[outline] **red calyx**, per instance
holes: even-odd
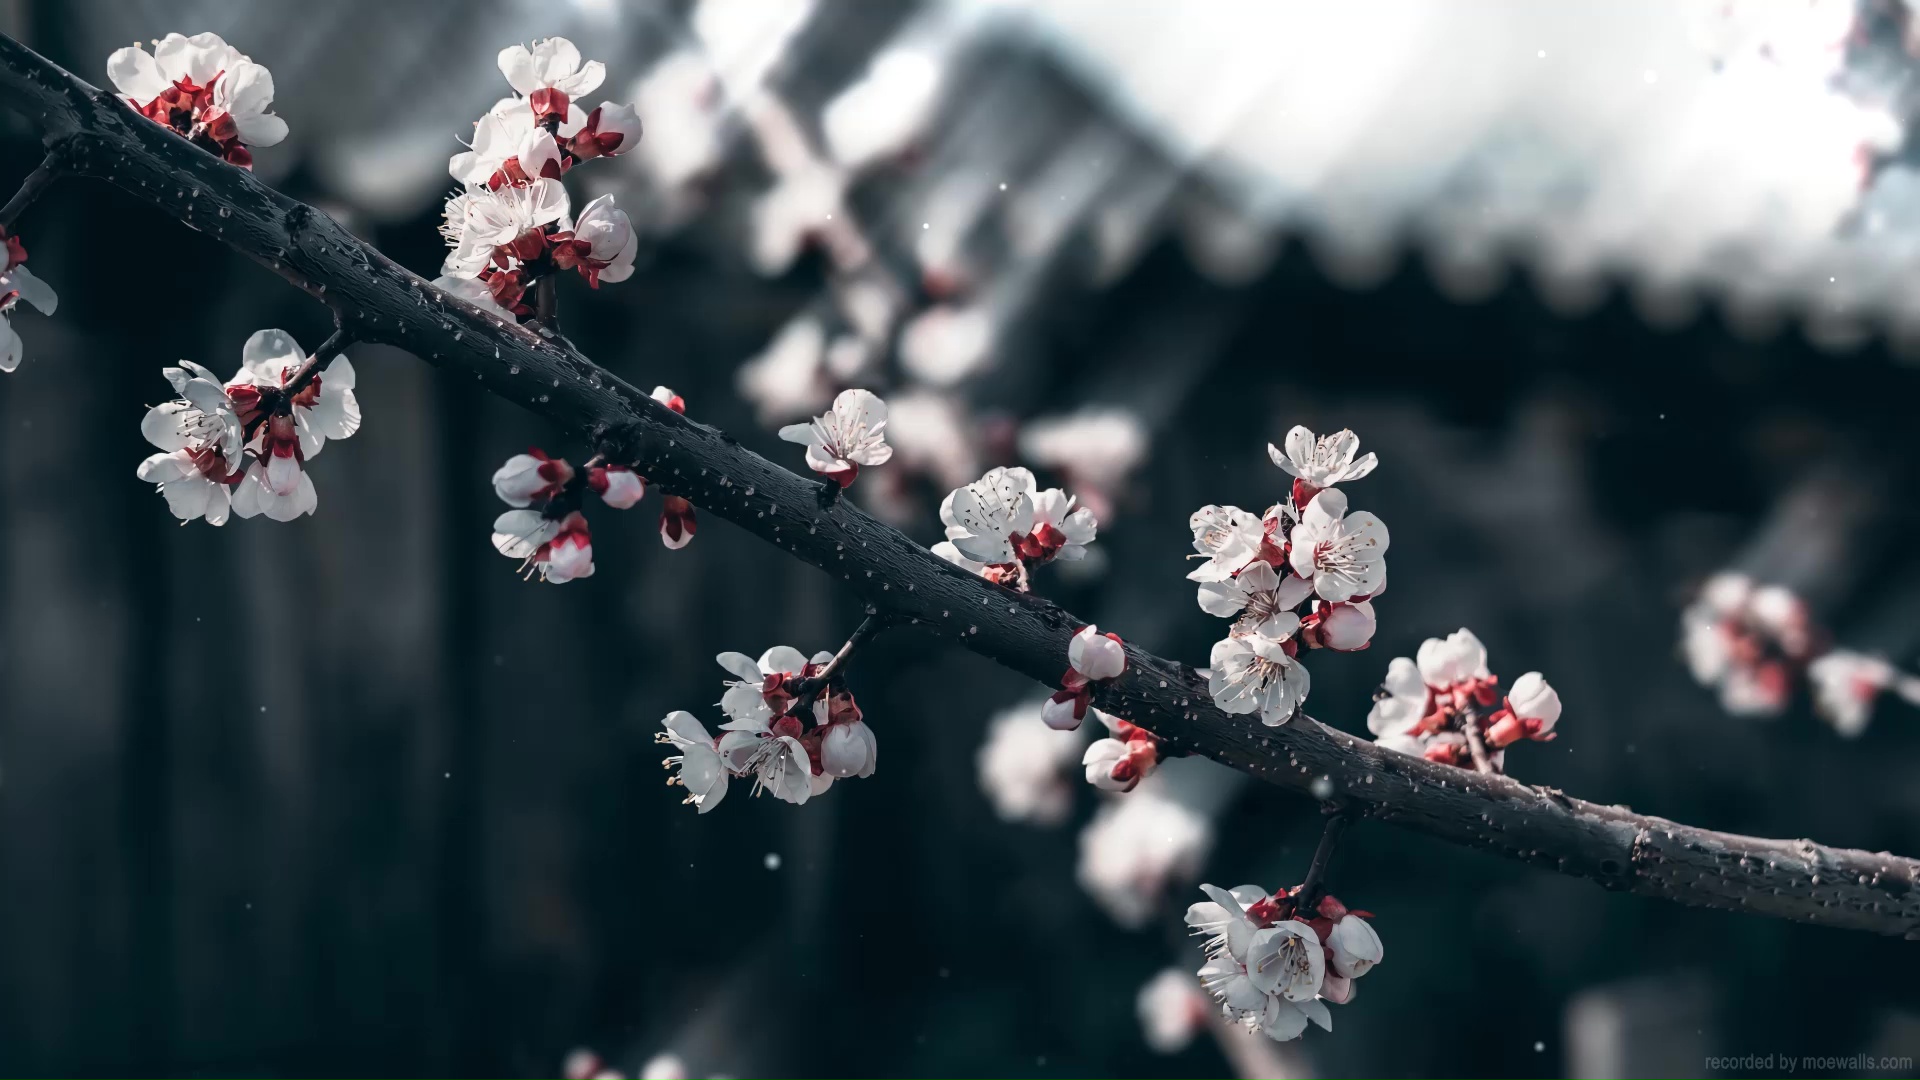
[[[549,241],[552,261],[555,267],[563,271],[575,268],[587,281],[590,288],[598,289],[599,273],[608,266],[608,262],[591,258],[591,247],[587,242],[576,239],[572,232],[561,232],[552,236]]]
[[[570,109],[570,99],[566,93],[550,87],[537,90],[529,94],[529,103],[533,111],[536,123],[556,125],[565,119]]]
[[[668,495],[663,498],[663,507],[660,520],[663,535],[676,543],[681,543],[695,534],[697,525],[694,508],[688,500],[676,496]]]
[[[859,465],[847,461],[844,468],[832,468],[825,470],[821,470],[821,474],[836,482],[843,489],[850,487],[857,477],[860,470]]]
[[[28,254],[21,239],[17,236],[7,234],[4,228],[0,228],[0,235],[5,235],[5,246],[7,258],[5,270],[9,271],[27,261]]]
[[[1042,522],[1031,534],[1022,535],[1018,533],[1010,534],[1009,540],[1021,560],[1031,563],[1043,563],[1052,559],[1066,543],[1066,538],[1062,532],[1050,524]]]
[[[598,130],[602,115],[602,109],[597,107],[589,112],[582,129],[568,140],[565,149],[577,159],[584,160],[616,153],[621,147],[625,137],[621,133],[613,132],[603,133]]]
[[[496,303],[516,315],[527,315],[532,313],[532,308],[523,301],[527,288],[527,281],[523,271],[499,269],[488,266],[482,275]]]

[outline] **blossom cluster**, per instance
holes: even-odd
[[[289,131],[286,122],[269,111],[275,91],[270,71],[210,32],[187,36],[173,32],[155,42],[151,55],[137,44],[114,51],[107,60],[108,77],[136,111],[229,163],[251,169],[251,147],[272,146],[282,141]]]
[[[1794,676],[1816,653],[1816,638],[1805,603],[1789,589],[1778,585],[1761,585],[1742,573],[1724,572],[1711,577],[1682,615],[1682,654],[1695,680],[1718,691],[1723,708],[1731,714],[1751,716],[1776,715],[1784,710],[1791,696]]]
[[[1891,695],[1920,706],[1920,677],[1901,671],[1884,657],[1831,646],[1829,633],[1815,623],[1804,600],[1783,585],[1757,583],[1747,575],[1727,570],[1710,577],[1681,615],[1681,653],[1695,681],[1718,692],[1722,707],[1732,715],[1772,717],[1786,711],[1797,681],[1803,674],[1810,687],[1814,711],[1847,738],[1858,737],[1865,729],[1881,696]]]
[[[1198,605],[1209,614],[1232,620],[1228,634],[1211,648],[1210,692],[1216,706],[1232,714],[1256,713],[1268,727],[1286,723],[1302,706],[1310,690],[1310,676],[1298,655],[1301,647],[1353,651],[1367,647],[1377,624],[1371,601],[1386,588],[1385,554],[1390,540],[1385,525],[1370,512],[1349,512],[1346,496],[1335,485],[1365,477],[1378,465],[1374,453],[1357,456],[1359,439],[1349,430],[1317,438],[1306,427],[1296,426],[1286,436],[1284,447],[1268,446],[1271,460],[1294,479],[1286,498],[1258,516],[1232,505],[1206,505],[1189,518],[1196,557],[1206,561],[1187,575],[1198,584]]]
[[[972,573],[1025,592],[1030,585],[1030,568],[1058,559],[1070,561],[1084,559],[1087,547],[1096,537],[1098,523],[1091,511],[1078,505],[1076,499],[1058,488],[1040,490],[1032,473],[1023,467],[996,467],[974,482],[949,492],[941,506],[940,515],[947,539],[932,547],[934,554]]]
[[[4,243],[4,269],[0,271],[0,372],[10,373],[18,367],[24,356],[24,344],[18,334],[11,326],[9,317],[18,303],[23,300],[43,314],[50,315],[57,309],[58,298],[53,289],[26,267],[28,253],[20,238],[0,227],[0,243]]]
[[[732,676],[719,704],[728,721],[720,726],[724,734],[715,739],[692,713],[678,710],[667,715],[655,740],[679,751],[663,761],[674,773],[667,783],[684,787],[698,813],[707,813],[724,798],[730,779],[752,777],[754,795],[766,790],[778,799],[799,805],[827,790],[837,778],[872,776],[877,764],[877,740],[834,664],[834,654],[821,652],[810,659],[789,646],[775,646],[757,660],[737,652],[720,653],[716,661]]]
[[[231,515],[287,521],[315,511],[318,496],[305,466],[329,440],[350,438],[362,424],[353,367],[344,355],[335,356],[322,368],[323,357],[309,356],[287,332],[271,328],[254,333],[244,346],[240,371],[224,384],[207,368],[189,361],[162,370],[178,397],[149,409],[141,424],[142,435],[160,451],[144,460],[136,471],[139,479],[156,484],[172,513],[184,522],[202,518],[212,525],[223,525]]]
[[[501,554],[521,560],[521,572],[555,585],[593,574],[591,531],[581,506],[588,490],[613,509],[629,509],[645,498],[646,480],[629,465],[606,463],[596,456],[584,469],[576,469],[564,459],[552,457],[536,447],[510,458],[491,478],[496,494],[512,508],[494,521],[492,543]],[[695,510],[685,498],[665,495],[659,524],[662,543],[671,550],[686,546],[696,531]],[[684,400],[662,385],[650,396],[677,412],[684,412]]]
[[[503,49],[497,64],[516,94],[499,100],[476,124],[469,150],[451,156],[448,172],[464,187],[447,201],[442,232],[451,249],[436,285],[505,319],[535,315],[534,290],[557,275],[575,271],[591,286],[625,280],[632,273],[639,240],[626,213],[607,195],[593,200],[575,217],[561,177],[582,161],[625,153],[639,141],[641,125],[633,106],[606,102],[587,112],[573,100],[598,88],[606,74],[599,61],[583,62],[577,47],[562,37]]]
[[[1474,745],[1477,741],[1492,771],[1504,771],[1504,748],[1520,740],[1550,741],[1562,708],[1558,694],[1538,671],[1526,672],[1502,696],[1499,679],[1488,670],[1486,648],[1470,630],[1463,628],[1445,637],[1424,640],[1415,658],[1397,657],[1390,662],[1386,679],[1368,716],[1368,727],[1382,747],[1459,767],[1476,768]]]
[[[1205,936],[1206,963],[1199,971],[1202,985],[1220,1004],[1226,1016],[1281,1042],[1299,1037],[1310,1022],[1330,1031],[1333,1024],[1328,1004],[1347,1004],[1355,995],[1355,982],[1383,960],[1383,946],[1365,911],[1350,910],[1330,894],[1307,898],[1301,885],[1271,896],[1256,886],[1244,885],[1228,890],[1211,885],[1200,886],[1210,900],[1192,905],[1184,917],[1194,933]]]

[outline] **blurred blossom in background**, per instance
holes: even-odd
[[[1143,647],[1199,666],[1215,629],[1184,577],[1192,507],[1285,494],[1263,448],[1294,425],[1358,431],[1380,458],[1368,505],[1395,524],[1395,566],[1375,648],[1315,664],[1312,715],[1359,733],[1389,658],[1469,624],[1512,671],[1549,670],[1568,713],[1557,742],[1531,747],[1526,780],[1703,826],[1879,850],[1920,851],[1920,515],[1920,176],[1911,139],[1920,23],[1903,0],[1221,1],[487,0],[455,4],[0,0],[0,27],[97,85],[114,47],[210,29],[270,67],[289,139],[255,154],[255,171],[431,278],[451,155],[502,91],[495,55],[507,44],[566,35],[609,72],[600,94],[638,109],[641,144],[582,176],[576,200],[612,192],[643,238],[631,280],[564,296],[567,335],[631,384],[674,386],[696,416],[797,467],[775,434],[857,385],[885,396],[893,458],[848,495],[931,545],[942,494],[996,466],[1027,466],[1098,515],[1099,544],[1038,574],[1035,589]],[[741,794],[711,817],[680,808],[650,740],[664,713],[713,700],[716,652],[836,648],[862,614],[828,579],[714,520],[684,552],[660,551],[644,518],[596,528],[601,572],[564,591],[521,584],[486,544],[492,467],[533,443],[570,454],[547,425],[389,348],[354,350],[366,431],[329,455],[341,492],[320,514],[277,529],[179,529],[133,472],[139,440],[76,416],[138,417],[149,363],[231,357],[263,325],[320,341],[323,311],[214,242],[78,182],[40,201],[19,228],[63,302],[57,318],[21,315],[29,359],[0,389],[0,1068],[10,1073],[686,1075],[1627,1075],[1700,1073],[1708,1056],[1920,1051],[1920,993],[1878,939],[1643,901],[1368,823],[1343,841],[1332,887],[1371,910],[1396,951],[1335,1029],[1282,1045],[1240,1034],[1166,972],[1198,966],[1180,918],[1199,881],[1299,881],[1321,829],[1317,808],[1202,759],[1172,759],[1125,796],[1094,792],[1081,775],[1087,735],[1050,731],[1026,680],[907,630],[876,641],[848,678],[889,751],[889,771],[801,809]],[[8,120],[9,183],[39,158],[31,129]],[[102,265],[105,250],[145,253],[135,274]]]

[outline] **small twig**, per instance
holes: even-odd
[[[1475,711],[1468,709],[1463,713],[1461,728],[1467,743],[1476,771],[1485,774],[1496,773],[1478,727],[1479,717]]]
[[[11,230],[18,217],[58,178],[64,174],[65,170],[58,152],[50,150],[41,163],[26,177],[17,193],[0,210],[0,230]]]
[[[535,289],[535,309],[534,320],[542,326],[557,331],[557,296],[554,275],[548,274],[537,281]]]
[[[1325,892],[1324,880],[1339,838],[1356,815],[1350,806],[1328,802],[1324,807],[1328,815],[1322,835],[1298,894],[1296,910],[1311,913]]]
[[[283,391],[289,398],[300,392],[315,375],[322,364],[344,351],[354,340],[351,334],[342,326],[337,325],[334,331],[314,352],[283,387]]]
[[[794,684],[795,704],[788,712],[804,712],[830,683],[844,669],[858,649],[892,623],[893,619],[887,615],[875,613],[868,615],[828,663],[815,675],[798,681]]]

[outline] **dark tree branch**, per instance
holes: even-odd
[[[354,237],[323,213],[271,190],[250,173],[220,162],[18,43],[0,35],[0,92],[8,105],[38,123],[73,174],[100,180],[251,257],[331,307],[354,340],[395,345],[464,376],[589,440],[612,460],[632,462],[650,481],[836,577],[875,611],[914,623],[1049,686],[1066,666],[1067,642],[1085,623],[1046,599],[1012,592],[953,567],[844,499],[821,508],[817,485],[746,450],[730,435],[678,415],[560,341],[502,322],[444,294]],[[1365,816],[1640,895],[1883,934],[1920,936],[1920,864],[1900,856],[1714,832],[1400,754],[1303,717],[1277,729],[1212,707],[1205,681],[1190,667],[1129,647],[1127,673],[1098,691],[1099,705],[1155,733],[1167,752],[1198,753],[1285,788],[1308,794],[1320,777]]]
[[[17,193],[0,210],[0,231],[10,231],[19,217],[62,173],[61,155],[55,150],[51,150],[44,159],[25,179]]]

